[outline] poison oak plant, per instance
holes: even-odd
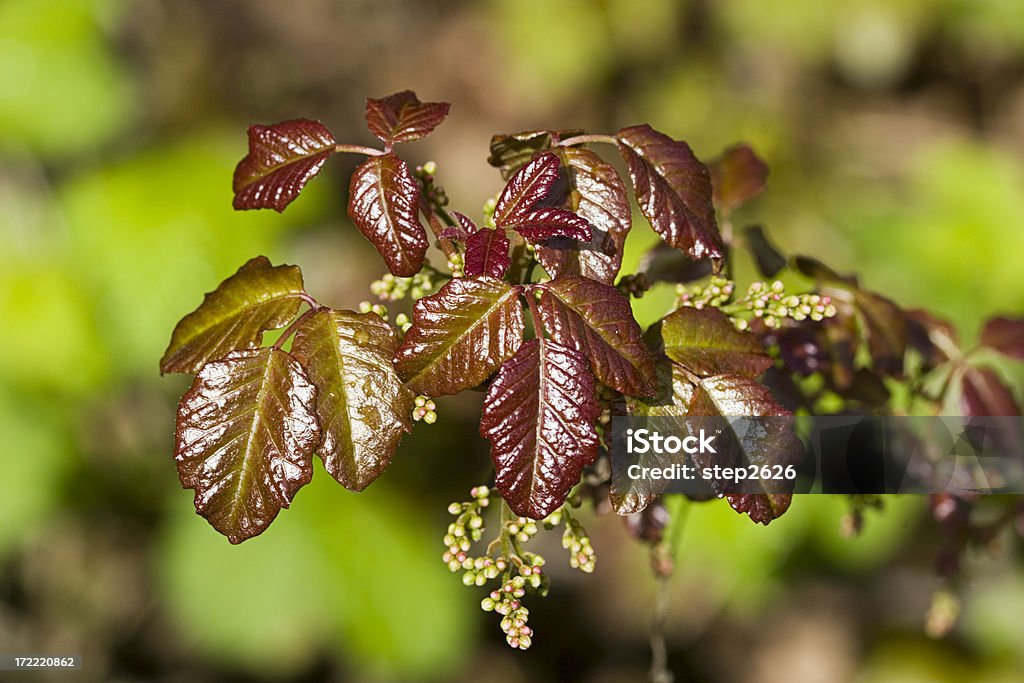
[[[478,224],[465,214],[450,210],[433,163],[413,170],[395,148],[430,135],[449,113],[449,104],[423,102],[409,91],[367,101],[366,121],[384,149],[339,143],[322,123],[303,119],[249,128],[249,151],[234,174],[235,209],[285,208],[334,153],[354,153],[366,157],[351,176],[348,212],[353,223],[377,249],[390,272],[370,287],[383,302],[415,298],[412,316],[398,315],[393,325],[383,304],[364,303],[359,311],[329,309],[305,291],[300,269],[255,256],[178,323],[161,363],[162,372],[196,373],[178,408],[175,455],[182,486],[194,489],[196,511],[234,544],[262,533],[312,476],[314,455],[344,488],[361,491],[386,470],[401,439],[417,421],[434,422],[437,397],[485,387],[480,434],[490,442],[495,485],[475,487],[469,501],[452,504],[444,561],[470,585],[498,584],[481,605],[500,614],[509,644],[526,649],[532,637],[522,596],[548,590],[543,558],[523,548],[542,527],[560,527],[573,567],[593,571],[594,549],[571,509],[585,498],[610,501],[635,536],[660,548],[667,519],[661,501],[636,491],[609,491],[605,431],[612,411],[628,415],[765,416],[828,411],[940,411],[952,402],[968,415],[1020,414],[1018,403],[997,373],[960,349],[950,326],[923,312],[910,312],[811,258],[782,255],[759,226],[733,231],[731,212],[763,189],[768,169],[748,146],[736,146],[706,166],[687,145],[643,124],[608,135],[548,130],[493,137],[489,161],[507,181]],[[748,247],[766,279],[786,269],[805,275],[811,291],[792,295],[777,281],[736,286],[729,266],[734,248]],[[633,223],[628,188],[662,244],[649,252],[638,272],[620,275],[624,243]],[[633,315],[629,301],[663,280],[678,288],[677,307],[644,330]],[[765,487],[764,493],[723,496],[734,509],[765,525],[787,511],[792,495]],[[1024,360],[1024,321],[999,318],[984,327],[982,345]],[[795,452],[782,437],[748,458],[760,464],[787,464]],[[498,534],[480,555],[469,554],[485,532],[485,509],[499,497]],[[592,149],[606,143],[621,155],[628,177]],[[272,346],[261,345],[264,332],[285,328]],[[432,244],[444,255],[443,268],[427,260]],[[958,499],[952,504],[961,518],[972,502]],[[671,571],[663,551],[655,568]]]

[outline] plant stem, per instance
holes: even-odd
[[[386,154],[386,151],[370,147],[350,144],[339,144],[341,143],[335,145],[334,150],[337,153],[350,153],[361,154],[369,156],[382,156]]]
[[[283,345],[299,326],[315,313],[324,307],[318,305],[314,305],[291,323],[280,336],[273,345],[273,349],[280,349]]]
[[[558,142],[556,146],[563,147],[568,147],[580,144],[591,143],[604,143],[618,145],[617,140],[613,137],[608,135],[592,134],[585,134],[572,137]]]

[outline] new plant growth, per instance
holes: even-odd
[[[763,189],[768,169],[747,145],[735,146],[705,165],[687,145],[645,125],[630,126],[607,136],[549,129],[493,137],[488,160],[506,182],[478,219],[451,209],[433,163],[412,169],[396,149],[430,135],[449,115],[448,103],[423,102],[409,91],[367,101],[366,122],[382,149],[339,143],[323,124],[304,118],[248,129],[249,151],[234,174],[234,208],[284,210],[335,153],[365,156],[350,179],[349,219],[377,249],[388,272],[370,286],[380,303],[364,303],[358,311],[329,309],[304,288],[301,269],[256,256],[224,281],[176,325],[160,371],[196,374],[178,407],[175,456],[182,485],[195,491],[195,510],[234,544],[262,533],[312,476],[314,456],[343,487],[360,492],[387,469],[405,433],[437,419],[438,398],[481,387],[485,392],[479,432],[489,443],[495,478],[448,508],[454,519],[444,538],[444,561],[468,585],[486,587],[481,607],[498,613],[509,645],[525,650],[534,638],[523,597],[548,591],[545,560],[526,547],[535,534],[558,526],[572,566],[589,573],[595,566],[594,550],[574,510],[585,503],[610,504],[627,519],[626,530],[654,548],[655,569],[670,573],[665,501],[626,492],[610,493],[606,431],[611,415],[771,416],[800,412],[941,412],[953,406],[967,415],[1020,414],[1013,392],[980,355],[962,350],[950,325],[922,311],[908,311],[811,258],[782,254],[760,226],[733,229],[732,212]],[[776,489],[723,497],[734,510],[766,525],[787,511],[793,497]],[[620,274],[625,240],[633,226],[631,196],[661,241],[632,273]],[[998,317],[982,332],[982,346],[1024,360],[1024,321]],[[665,283],[679,290],[675,309],[643,326],[633,315],[629,300]],[[973,500],[934,501],[941,522],[956,526],[957,549],[969,543]],[[737,249],[749,250],[766,280],[737,284],[730,263]],[[779,448],[749,455],[757,463],[786,465],[792,453]],[[804,276],[805,291],[788,292],[775,277],[781,272]],[[391,319],[386,307],[410,299],[415,306]],[[621,157],[625,174],[597,150],[604,146]],[[262,343],[265,332],[284,329],[271,345]],[[497,534],[483,545],[489,515]]]

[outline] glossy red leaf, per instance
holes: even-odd
[[[701,379],[695,387],[687,413],[689,422],[700,416],[711,416],[713,428],[721,428],[722,418],[747,417],[787,416],[790,412],[777,403],[767,388],[749,378],[730,375],[720,375]],[[721,434],[716,441],[719,451],[715,454],[696,453],[692,456],[695,464],[701,468],[716,465],[727,466],[766,465],[770,466],[795,464],[802,455],[802,446],[789,421],[765,421],[761,426],[766,432],[753,442],[736,439],[730,442],[728,434]],[[784,513],[789,507],[791,495],[792,482],[774,481],[761,482],[765,493],[731,493],[727,484],[712,481],[712,487],[725,496],[732,507],[738,512],[748,514],[753,521],[766,525]],[[747,485],[755,480],[747,480]]]
[[[987,321],[981,333],[981,344],[1015,359],[1024,360],[1024,318],[1015,318],[997,317]]]
[[[394,330],[376,314],[334,310],[323,308],[306,318],[296,330],[291,352],[303,367],[317,390],[316,411],[321,428],[321,438],[317,451],[329,472],[337,481],[350,490],[361,491],[378,477],[388,466],[403,434],[412,431],[413,394],[399,379],[392,365],[397,339]]]
[[[412,324],[395,354],[397,372],[414,392],[433,396],[454,394],[482,383],[507,359],[513,355],[523,341],[524,320],[517,289],[499,280],[486,276],[457,278],[447,282],[437,294],[420,299],[414,307]]]
[[[755,378],[772,365],[772,361],[758,338],[751,333],[737,330],[728,317],[715,308],[698,309],[684,306],[661,320],[660,331],[666,355],[697,375],[731,374]]]
[[[448,116],[450,104],[442,102],[420,102],[414,92],[406,90],[380,99],[367,98],[366,118],[369,129],[375,136],[388,143],[416,141],[427,136]]]
[[[267,126],[253,125],[248,128],[249,153],[236,167],[233,180],[234,208],[238,210],[272,208],[280,212],[296,198],[307,182],[319,172],[327,159],[334,151],[336,142],[329,130],[318,121],[306,119],[295,119]]]
[[[178,406],[175,455],[182,486],[195,490],[195,509],[234,544],[265,531],[281,509],[288,507],[297,490],[312,478],[312,452],[320,438],[314,407],[316,391],[298,363],[285,352],[272,347],[235,352],[203,367]]]
[[[419,220],[420,187],[411,173],[407,163],[392,153],[380,156],[370,157],[355,170],[350,180],[348,213],[353,222],[378,250],[391,272],[397,276],[408,277],[417,273],[422,267],[429,244],[426,232]]]
[[[993,368],[972,366],[965,369],[960,380],[960,392],[959,401],[961,414],[970,417],[999,416],[1021,416],[1021,408],[1014,395],[1012,390]]]
[[[625,186],[614,166],[604,161],[594,152],[584,147],[561,148],[558,153],[563,169],[568,178],[569,192],[564,208],[571,210],[590,223],[592,234],[589,240],[556,239],[547,241],[537,249],[538,260],[552,277],[575,275],[581,275],[612,285],[620,268],[625,240],[631,226],[632,214]]]
[[[465,275],[469,277],[485,275],[498,279],[503,277],[511,263],[511,259],[509,255],[510,243],[503,229],[490,229],[484,228],[473,233],[466,241],[465,262],[464,269]]]
[[[161,373],[176,372],[194,373],[210,361],[226,356],[231,351],[258,346],[265,331],[283,327],[297,314],[302,302],[303,282],[300,268],[290,265],[273,266],[265,256],[259,256],[248,261],[233,275],[221,283],[215,291],[206,294],[201,305],[177,323],[160,365]]]
[[[511,177],[497,200],[494,213],[495,224],[499,227],[503,227],[530,212],[537,203],[548,195],[558,176],[559,163],[558,157],[551,153],[547,152],[539,155],[525,165]]]
[[[723,257],[724,249],[715,218],[710,175],[707,167],[699,161],[685,142],[676,141],[645,124],[621,130],[616,136],[620,151],[627,165],[639,207],[654,229],[670,246],[682,250],[695,260]]]
[[[653,355],[643,342],[641,330],[634,318],[628,300],[613,287],[584,277],[573,276],[554,280],[536,287],[542,292],[539,308],[543,328],[551,338],[582,353],[588,360],[597,378],[607,385],[626,395],[649,396],[657,391],[657,380]]]
[[[444,238],[466,243],[471,235],[473,235],[478,229],[475,223],[467,216],[460,212],[452,210],[448,212],[456,218],[456,225],[446,227],[443,231],[441,236]]]
[[[541,208],[507,220],[498,224],[499,228],[514,230],[531,242],[537,242],[557,237],[564,237],[582,241],[590,241],[592,234],[592,229],[588,221],[571,211],[558,208]]]
[[[585,359],[575,351],[551,340],[535,339],[525,342],[516,354],[502,365],[485,398],[479,433],[491,442],[491,452],[496,470],[496,486],[516,515],[537,519],[544,518],[564,503],[571,489],[579,482],[583,467],[596,459],[598,443],[594,422],[599,414],[594,381],[587,368]]]
[[[711,176],[714,204],[723,212],[728,213],[742,205],[761,192],[765,186],[769,170],[767,164],[757,156],[749,145],[739,144],[728,149],[718,158],[708,165]]]

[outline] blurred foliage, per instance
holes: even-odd
[[[455,106],[437,141],[459,149],[438,159],[450,197],[470,214],[501,182],[485,165],[488,134],[542,126],[582,125],[602,132],[644,121],[690,142],[704,159],[739,139],[751,143],[771,166],[768,191],[736,215],[737,226],[756,220],[788,251],[814,254],[903,304],[928,307],[962,325],[965,340],[989,314],[1024,310],[1024,231],[1024,4],[1016,0],[787,1],[665,0],[430,2],[79,0],[2,0],[0,12],[0,304],[6,352],[0,356],[0,642],[5,650],[80,651],[95,663],[82,680],[199,680],[421,680],[509,680],[565,680],[568,660],[580,680],[634,681],[647,665],[646,631],[655,590],[644,549],[630,542],[612,516],[590,521],[599,560],[594,578],[556,574],[551,596],[533,618],[539,648],[527,658],[508,658],[496,628],[479,614],[478,596],[453,582],[440,560],[445,505],[487,475],[488,458],[466,401],[439,402],[440,422],[406,442],[387,478],[357,497],[329,484],[323,470],[267,535],[233,548],[193,515],[189,494],[179,489],[170,458],[174,402],[186,383],[158,377],[157,364],[175,321],[251,255],[300,264],[332,305],[354,306],[381,268],[344,217],[346,170],[342,161],[282,216],[230,210],[230,172],[244,152],[247,123],[300,116],[323,117],[341,137],[360,128],[361,98],[407,87]],[[827,651],[838,681],[1012,681],[1024,672],[1020,607],[1024,599],[1019,545],[971,556],[962,619],[945,642],[926,639],[921,626],[936,580],[922,500],[889,499],[854,540],[838,534],[844,500],[803,496],[771,528],[756,527],[721,504],[691,505],[671,594],[670,664],[704,680],[814,680],[781,663]],[[669,306],[672,288],[658,286],[638,302],[638,314],[652,320]],[[627,270],[655,240],[641,228],[627,245]],[[434,154],[428,141],[412,157]]]

